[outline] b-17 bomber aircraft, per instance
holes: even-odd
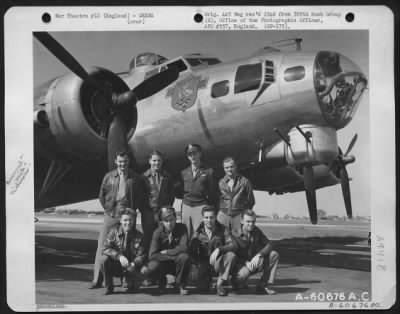
[[[48,33],[38,32],[33,35],[72,72],[48,81],[35,89],[34,100],[35,172],[35,209],[39,209],[96,198],[104,173],[114,167],[114,153],[123,147],[130,151],[133,169],[140,173],[148,166],[147,155],[156,148],[165,155],[167,169],[176,176],[186,165],[187,161],[183,149],[189,143],[198,143],[203,147],[207,164],[222,174],[222,159],[230,155],[236,159],[241,173],[250,179],[254,189],[278,194],[305,191],[311,222],[317,224],[316,190],[341,183],[347,216],[352,216],[349,180],[346,165],[355,161],[355,157],[349,154],[357,139],[355,134],[344,154],[338,143],[337,132],[348,124],[354,116],[367,85],[367,78],[353,61],[341,54],[331,51],[307,52],[301,49],[301,39],[295,37],[296,50],[284,51],[271,47],[263,47],[250,56],[230,62],[222,62],[211,55],[199,54],[188,54],[169,60],[155,53],[143,53],[132,59],[129,72],[117,74],[100,67],[83,68],[73,56]]]

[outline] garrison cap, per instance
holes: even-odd
[[[185,149],[185,154],[187,154],[194,151],[198,151],[201,152],[202,150],[201,146],[197,144],[188,144]]]
[[[166,218],[171,215],[176,215],[175,213],[175,209],[171,206],[165,206],[160,209],[159,217],[161,221],[162,220]]]

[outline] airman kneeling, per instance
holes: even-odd
[[[143,246],[143,234],[136,229],[136,212],[132,209],[126,208],[119,211],[119,223],[112,227],[108,233],[105,241],[100,262],[101,271],[104,277],[106,290],[105,295],[112,294],[114,289],[113,277],[120,277],[124,276],[128,285],[127,292],[135,291],[140,286],[148,272],[146,265],[145,267],[146,257],[145,250]]]
[[[255,225],[256,221],[256,213],[252,210],[248,209],[243,212],[242,217],[241,226],[232,232],[238,246],[236,253],[238,257],[238,261],[232,276],[232,283],[233,289],[239,292],[247,285],[247,281],[251,275],[260,272],[264,273],[263,274],[257,286],[257,292],[259,293],[272,295],[277,293],[270,287],[274,282],[275,275],[279,259],[279,254],[273,250],[273,244],[259,228]]]
[[[237,247],[236,243],[228,229],[216,220],[217,214],[217,210],[212,206],[204,206],[201,212],[203,221],[196,229],[191,241],[190,248],[194,262],[192,265],[189,278],[197,286],[201,288],[208,289],[210,285],[213,275],[218,275],[216,290],[217,295],[222,296],[226,296],[227,292],[224,287],[224,283],[228,281],[230,274],[234,268],[236,263],[236,256],[234,252]]]

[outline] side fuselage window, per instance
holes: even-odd
[[[285,70],[284,75],[284,77],[285,81],[289,82],[303,79],[305,76],[305,68],[302,66],[297,66],[295,67],[289,68]]]
[[[229,92],[229,82],[228,80],[224,80],[213,84],[212,88],[211,89],[211,94],[212,98],[216,98],[224,96],[228,94]]]
[[[234,93],[236,94],[249,91],[258,89],[260,87],[262,76],[262,67],[260,62],[256,64],[246,65],[239,66],[236,73],[235,80]]]

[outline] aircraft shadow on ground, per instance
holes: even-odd
[[[350,245],[366,241],[367,239],[366,237],[344,236],[338,236],[334,237],[330,236],[316,236],[312,237],[303,237],[285,238],[274,242],[282,244],[295,246],[298,245],[318,246],[323,247],[330,244]]]
[[[351,269],[365,271],[371,271],[371,267],[370,252],[370,248],[357,248],[358,251],[351,251],[351,247],[345,247],[345,245],[350,245],[362,242],[366,239],[359,237],[312,237],[310,238],[293,238],[274,241],[275,248],[280,254],[280,262],[286,264],[291,264],[295,266],[314,266],[340,268]]]
[[[299,280],[295,278],[289,278],[287,279],[276,279],[275,281],[275,285],[278,286],[286,286],[302,284],[310,284],[321,283],[321,281],[319,280]],[[249,280],[249,283],[251,283],[251,280]],[[255,282],[254,284],[256,284]]]
[[[47,267],[36,267],[36,283],[52,281],[53,282],[58,281],[62,282],[67,281],[73,281],[86,282],[89,284],[92,278],[93,273],[91,269],[85,269],[69,266],[47,265]],[[288,279],[276,280],[274,288],[279,294],[299,293],[303,293],[311,289],[310,288],[304,287],[290,287],[290,285],[309,285],[315,283],[320,283],[320,281],[314,280],[299,280],[292,278],[294,279]],[[248,282],[248,289],[242,290],[241,295],[254,295],[259,278],[252,277]],[[159,294],[158,291],[157,286],[145,287],[140,287],[140,293],[156,296]],[[215,292],[212,288],[207,291],[197,289],[193,286],[189,286],[193,294],[199,293],[205,295],[215,295]],[[120,287],[119,279],[114,277],[114,283],[116,287]],[[166,294],[176,294],[171,285]],[[116,291],[115,294],[127,294],[123,291]],[[232,287],[228,286],[228,291],[230,291]]]
[[[93,275],[93,270],[89,269],[84,269],[75,267],[52,265],[46,265],[46,267],[36,267],[36,282],[47,281],[81,281],[89,283],[92,279]]]
[[[36,259],[36,265],[57,265],[80,264],[93,263],[95,253],[97,246],[97,240],[67,238],[38,235],[35,238],[36,243],[35,247]]]
[[[289,278],[287,279],[276,279],[274,284],[274,288],[279,294],[292,293],[303,293],[311,288],[301,287],[289,287],[292,285],[303,285],[307,286],[313,284],[322,283],[318,280],[300,280],[293,278]],[[255,278],[253,275],[248,281],[249,290],[245,290],[240,294],[254,294],[255,292],[256,286],[259,282],[259,278]]]
[[[91,266],[88,269],[70,268],[65,265],[81,264],[85,264],[89,265],[93,264],[97,244],[97,240],[56,237],[40,234],[35,237],[36,243],[36,280],[46,280],[59,278],[63,280],[85,280],[90,281],[92,274]],[[335,247],[336,243],[341,248],[346,244],[353,244],[361,241],[365,239],[354,237],[316,237],[312,238],[294,238],[275,241],[275,248],[280,254],[281,268],[299,266],[313,266],[352,269],[366,271],[371,271],[371,265],[370,256],[353,252],[349,254],[341,252],[328,253],[325,255],[317,251],[325,248],[329,245]],[[284,286],[301,284],[295,279],[287,279],[277,283]],[[306,283],[313,283],[316,281],[307,281]]]

